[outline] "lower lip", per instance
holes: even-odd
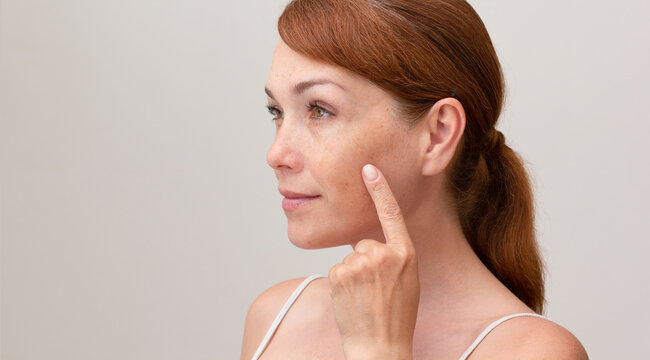
[[[283,198],[282,203],[282,205],[283,209],[287,211],[296,209],[300,207],[304,206],[308,204],[319,197],[321,196],[315,196],[317,197],[295,198]]]

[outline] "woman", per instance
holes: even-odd
[[[266,89],[270,110],[276,125],[276,138],[266,158],[278,178],[291,243],[306,250],[351,244],[354,251],[327,274],[287,280],[266,290],[253,301],[246,318],[241,359],[459,359],[557,359],[587,359],[587,354],[578,340],[566,329],[543,316],[544,294],[543,268],[534,233],[532,192],[522,162],[495,127],[502,105],[505,81],[488,33],[474,9],[464,0],[295,0],[288,4],[278,22],[281,38],[275,50]]]

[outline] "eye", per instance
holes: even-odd
[[[271,120],[272,122],[277,120],[281,118],[281,111],[275,107],[268,105],[266,105],[266,107],[271,115],[273,115],[272,119]]]
[[[315,103],[310,103],[308,107],[308,111],[312,114],[313,114],[312,118],[314,118],[318,119],[327,117],[332,115],[333,114],[329,111],[320,106]]]

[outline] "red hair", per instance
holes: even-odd
[[[537,313],[542,313],[544,304],[544,265],[539,251],[535,233],[533,196],[527,173],[520,157],[505,142],[504,135],[494,128],[502,108],[505,84],[500,64],[488,33],[482,21],[470,4],[463,0],[292,0],[278,19],[278,30],[283,41],[298,53],[345,68],[368,79],[391,94],[397,100],[399,116],[413,126],[439,99],[454,96],[462,103],[466,116],[466,126],[453,158],[447,169],[447,189],[450,193],[464,234],[472,248],[489,270],[514,294]]]

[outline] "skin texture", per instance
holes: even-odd
[[[482,263],[467,243],[444,188],[445,172],[464,130],[466,120],[462,105],[454,98],[440,99],[416,126],[410,128],[395,116],[393,98],[379,87],[347,70],[309,58],[295,52],[280,40],[275,50],[266,86],[269,104],[276,119],[276,138],[267,155],[267,161],[274,171],[281,189],[320,196],[303,207],[286,211],[289,239],[297,247],[310,250],[350,244],[355,251],[341,263],[349,265],[346,271],[334,270],[342,264],[333,265],[328,278],[314,280],[286,316],[262,358],[269,359],[312,358],[343,359],[342,346],[347,360],[364,358],[357,350],[371,346],[358,331],[381,332],[417,309],[417,318],[414,324],[407,321],[402,334],[395,335],[395,349],[412,348],[412,352],[401,358],[457,358],[486,325],[499,317],[518,312],[533,312],[496,279]],[[512,319],[496,328],[470,357],[474,359],[504,357],[504,349],[515,355],[518,350],[511,344],[527,344],[525,354],[534,354],[536,347],[548,352],[554,349],[548,342],[538,343],[535,339],[553,339],[549,343],[568,344],[552,354],[569,354],[569,349],[582,349],[575,337],[560,326],[543,319],[526,317]],[[388,253],[370,249],[385,247],[390,235],[381,219],[381,205],[376,208],[371,189],[363,180],[362,167],[366,164],[376,165],[399,210],[397,220],[409,235],[398,241],[409,244],[413,257],[409,271],[388,271],[380,266],[384,260],[393,267],[405,258],[395,252],[390,256],[375,256]],[[343,296],[349,294],[376,291],[359,279],[377,278],[381,273],[383,281],[398,290],[400,283],[409,283],[407,295],[401,297]],[[260,307],[274,311],[288,295],[301,279],[296,279],[268,291],[269,296],[262,296],[255,302],[268,304]],[[309,87],[299,94],[294,91],[295,84],[312,79],[326,79],[342,86],[323,84]],[[398,309],[394,314],[368,311],[363,324],[352,324],[360,318],[351,314],[365,309]],[[268,316],[258,322],[260,327],[267,328],[271,320]],[[553,358],[584,359],[587,354],[579,355]],[[376,255],[371,258],[357,255],[370,252]],[[321,108],[307,109],[314,102]],[[250,323],[256,322],[256,316],[250,315]],[[356,309],[345,315],[345,309]],[[369,319],[384,318],[374,323]]]
[[[377,237],[381,231],[374,206],[361,177],[361,167],[367,163],[375,164],[386,173],[386,178],[401,178],[392,182],[393,190],[404,205],[415,204],[418,193],[412,190],[421,185],[413,155],[415,143],[402,124],[392,120],[390,99],[386,93],[362,78],[299,56],[280,41],[267,85],[275,99],[269,98],[269,104],[282,111],[282,118],[276,121],[276,138],[267,155],[267,162],[275,171],[280,188],[321,197],[299,211],[287,212],[289,240],[296,246],[305,249],[316,249],[349,244],[367,237]],[[313,86],[299,96],[294,96],[291,84],[313,79],[329,79],[342,85],[347,91],[331,84]],[[306,109],[313,100],[332,114]]]

